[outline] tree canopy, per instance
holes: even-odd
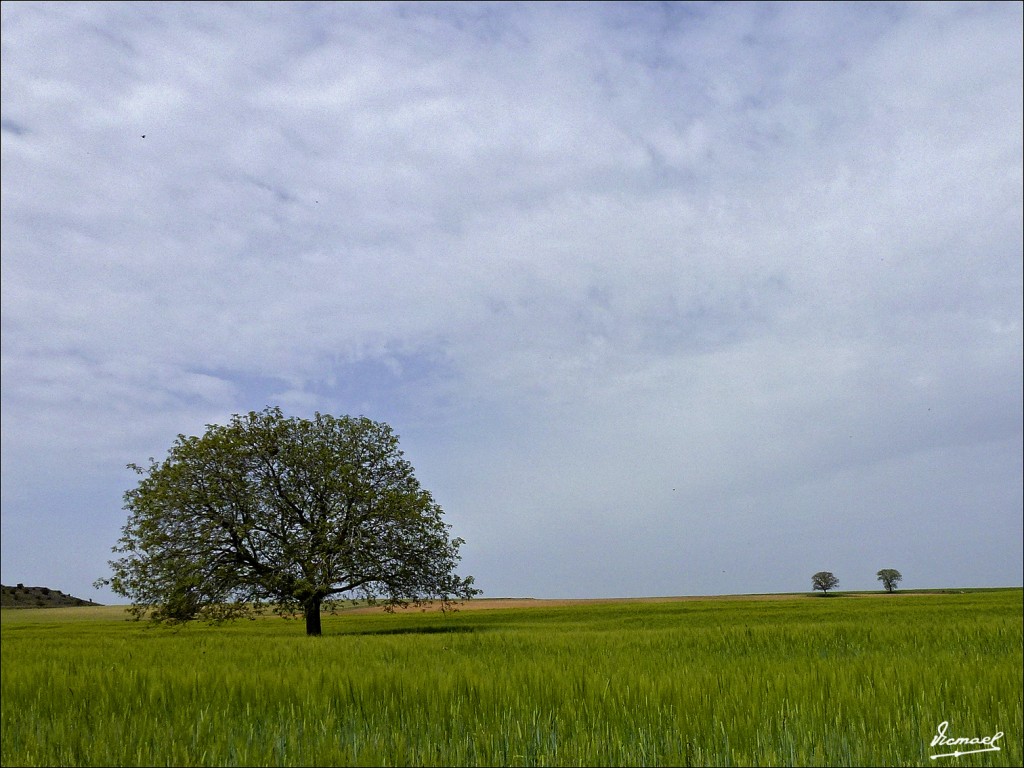
[[[823,571],[815,573],[812,579],[812,586],[815,591],[819,590],[826,594],[829,589],[833,589],[838,586],[839,582],[837,578],[830,572]]]
[[[389,425],[368,419],[317,414],[311,419],[286,418],[278,407],[233,416],[227,425],[208,425],[204,436],[179,436],[163,461],[149,460],[149,466],[128,465],[142,477],[137,486],[124,494],[124,507],[130,514],[114,551],[122,556],[110,562],[112,578],[98,580],[132,601],[134,614],[170,622],[203,616],[218,620],[242,615],[268,604],[283,612],[304,613],[307,634],[321,634],[320,607],[337,599],[365,599],[391,608],[437,600],[445,607],[478,594],[472,578],[455,575],[462,538],[451,538],[440,507],[419,484]]]
[[[891,593],[896,588],[903,577],[899,571],[895,569],[888,568],[877,571],[877,579],[882,582],[886,590]]]

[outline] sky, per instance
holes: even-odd
[[[463,545],[459,574],[474,576],[485,597],[581,598],[809,592],[814,572],[833,571],[841,589],[879,589],[878,569],[900,569],[905,589],[1022,585],[1022,219],[1022,5],[1018,3],[69,3],[3,2],[2,11],[2,561],[2,583],[47,586],[104,603],[125,599],[95,588],[127,517],[122,496],[138,479],[125,465],[163,458],[177,437],[274,404],[290,416],[363,415],[387,423]]]

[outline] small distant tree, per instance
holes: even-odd
[[[827,595],[828,590],[836,588],[839,583],[838,579],[830,572],[821,571],[815,574],[812,578],[812,586],[815,591],[820,590]]]
[[[896,588],[903,577],[899,571],[895,569],[890,569],[886,568],[877,572],[877,579],[882,582],[886,590],[891,593]]]

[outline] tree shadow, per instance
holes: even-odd
[[[474,627],[459,625],[451,626],[425,625],[427,626],[378,629],[374,630],[356,630],[338,633],[339,634],[354,636],[376,636],[391,635],[469,633],[475,631]]]

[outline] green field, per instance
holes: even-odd
[[[1022,765],[1022,590],[1012,589],[953,594],[852,596],[611,603],[433,613],[325,615],[322,638],[305,637],[302,623],[272,617],[217,626],[190,624],[173,630],[120,620],[118,607],[2,611],[2,765]],[[949,722],[947,737],[985,737],[1003,731],[996,751],[931,760],[932,755],[975,748],[930,746],[942,721]]]

